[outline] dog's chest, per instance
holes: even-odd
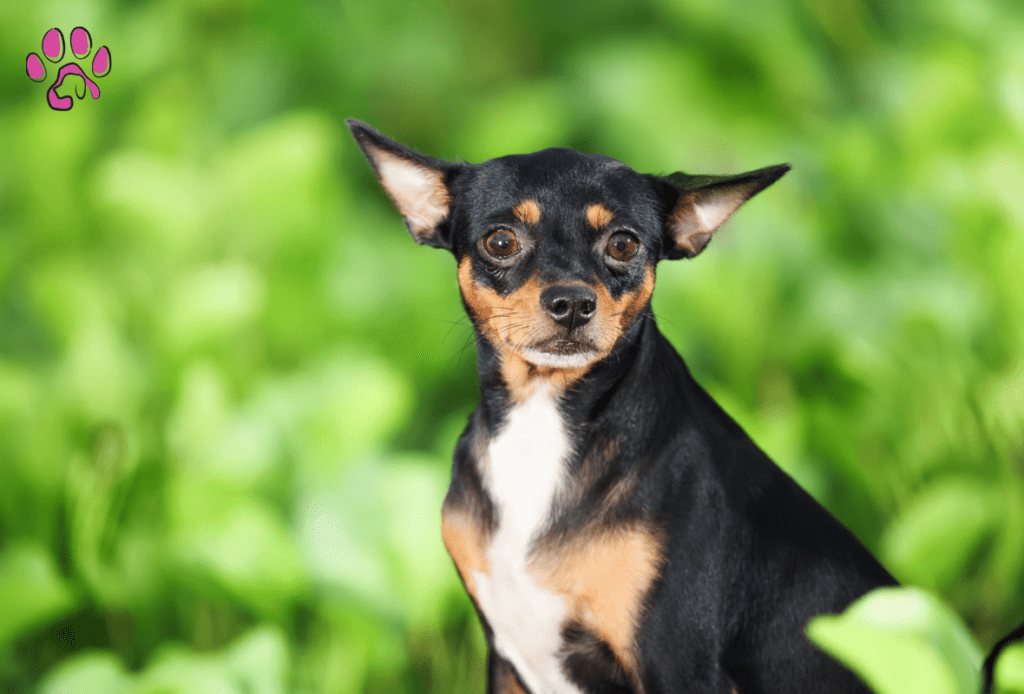
[[[527,687],[536,694],[579,694],[580,690],[564,674],[559,653],[563,645],[562,628],[568,609],[562,596],[543,586],[529,570],[529,554],[532,542],[549,521],[555,496],[566,477],[566,458],[572,450],[556,402],[546,389],[540,388],[527,401],[511,410],[502,429],[489,445],[483,475],[484,485],[496,508],[497,527],[486,553],[488,570],[474,572],[477,602],[494,634],[494,648],[514,666]]]

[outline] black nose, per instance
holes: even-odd
[[[586,286],[554,286],[547,289],[541,294],[540,300],[545,312],[557,322],[568,330],[585,325],[593,316],[596,310],[596,293]]]

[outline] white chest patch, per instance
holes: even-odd
[[[571,448],[556,402],[546,387],[539,387],[527,401],[511,410],[502,430],[489,445],[483,485],[496,506],[497,528],[487,553],[489,574],[474,572],[478,603],[494,633],[494,647],[515,669],[532,694],[581,694],[581,690],[565,677],[558,654],[562,642],[561,629],[566,612],[565,602],[561,596],[541,586],[527,570],[528,553],[532,542],[550,519],[553,501],[566,475],[565,462]]]

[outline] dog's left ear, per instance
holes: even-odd
[[[416,243],[453,250],[448,222],[451,205],[451,197],[448,185],[459,166],[424,155],[388,138],[369,126],[350,118],[346,123],[364,154],[371,164],[385,191],[397,207]]]
[[[776,181],[791,168],[789,164],[781,164],[741,174],[729,176],[699,176],[677,173],[656,179],[662,187],[662,194],[670,210],[667,221],[666,235],[662,257],[668,259],[688,258],[696,256],[705,248],[712,236],[739,207],[750,198]]]

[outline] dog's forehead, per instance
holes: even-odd
[[[524,199],[537,200],[543,208],[547,202],[561,208],[606,201],[620,207],[630,201],[642,204],[649,201],[648,189],[649,185],[644,177],[625,164],[607,156],[584,153],[568,148],[551,148],[528,154],[509,155],[490,160],[478,165],[473,188],[491,207],[514,206]]]
[[[566,174],[576,171],[581,171],[592,175],[603,170],[632,170],[625,164],[608,156],[581,152],[570,148],[554,147],[527,154],[516,154],[503,156],[484,162],[482,166],[496,165],[512,171],[520,172],[530,177],[535,177],[546,174],[555,175]]]

